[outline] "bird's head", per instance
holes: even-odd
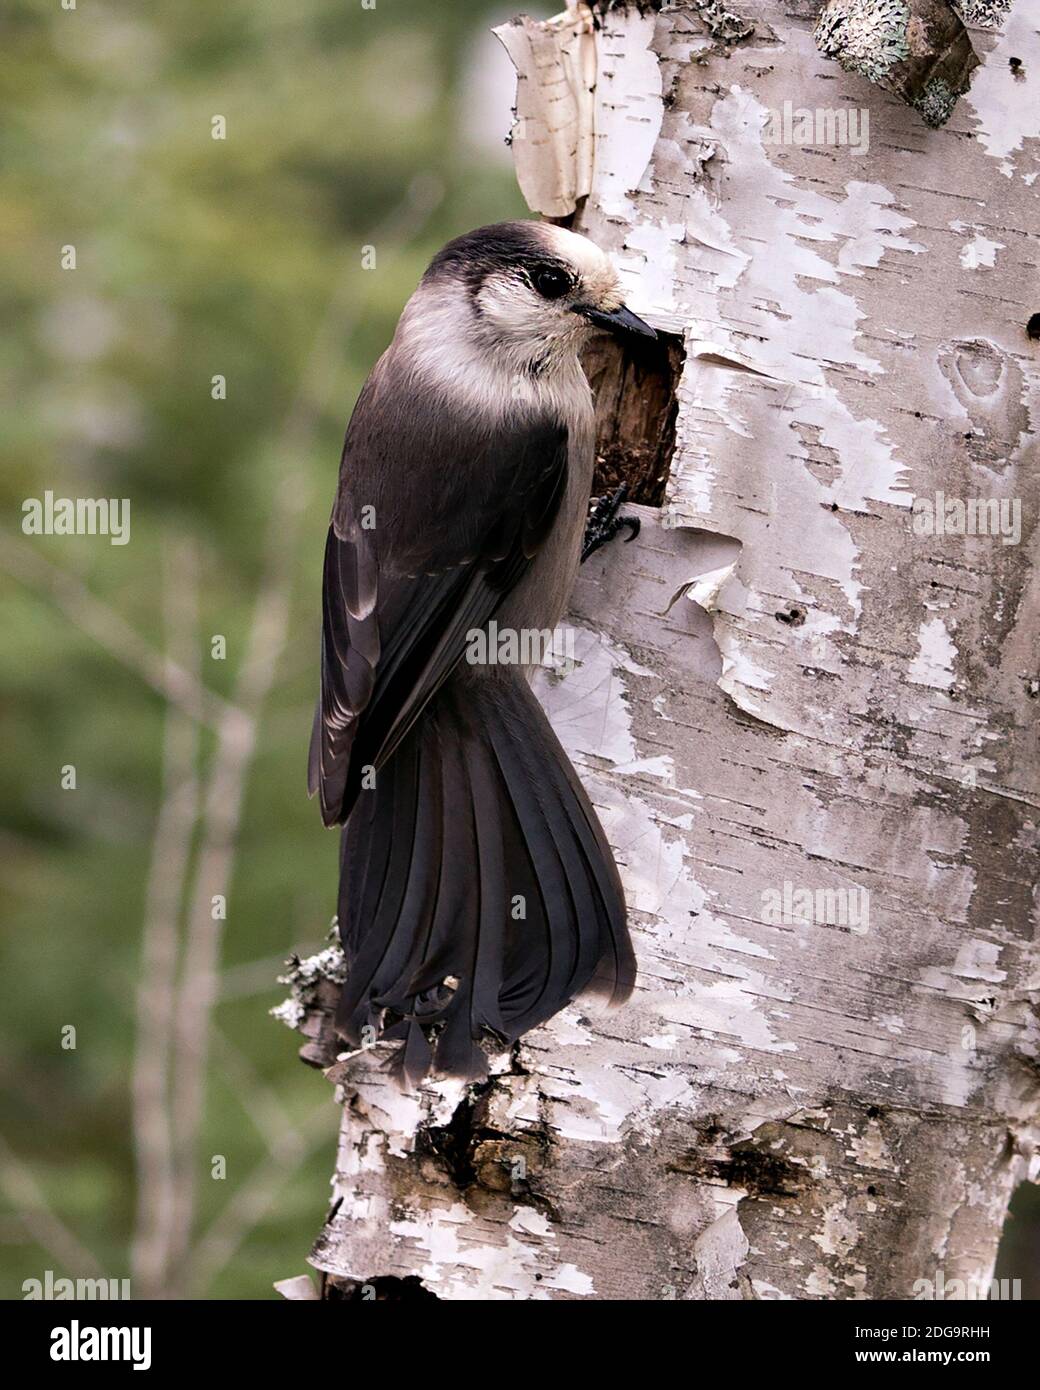
[[[487,226],[450,242],[432,261],[423,283],[465,297],[468,310],[465,327],[487,351],[503,354],[512,364],[532,370],[550,369],[554,363],[575,357],[593,331],[601,329],[620,334],[655,338],[655,330],[625,307],[617,271],[609,256],[586,237],[549,223],[518,221]]]

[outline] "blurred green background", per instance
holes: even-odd
[[[327,1082],[296,1059],[300,1039],[266,1014],[287,993],[274,982],[286,952],[320,947],[334,909],[337,843],[305,796],[305,762],[316,687],[321,557],[344,427],[356,394],[430,256],[450,235],[524,211],[504,143],[514,88],[507,59],[487,30],[514,9],[477,0],[293,0],[159,0],[145,8],[116,0],[11,0],[0,19],[2,300],[4,393],[0,608],[4,783],[0,1166],[0,1297],[21,1297],[24,1278],[136,1275],[133,1291],[272,1298],[272,1281],[300,1273],[327,1203],[338,1111]],[[161,1182],[138,1192],[136,1147],[163,1152],[158,1080],[171,1053],[162,994],[138,997],[144,978],[169,982],[170,935],[180,910],[179,946],[204,993],[206,950],[216,949],[206,1058],[181,1055],[178,1135],[192,1136],[192,1067],[205,1082],[187,1206],[169,1210]],[[149,684],[163,675],[148,663],[171,646],[183,668],[236,704],[256,706],[255,748],[242,752],[233,724],[221,749],[210,719],[200,733]],[[130,498],[130,544],[113,547],[105,537],[23,536],[21,503],[49,489],[57,496]],[[216,801],[227,812],[241,781],[241,819],[225,826],[198,815],[215,767],[225,779]],[[218,891],[227,840],[227,921],[191,905]],[[76,789],[61,789],[61,767],[76,766]],[[212,659],[213,635],[226,636],[227,659]],[[213,376],[226,377],[226,400],[212,399]],[[72,245],[77,267],[61,269],[62,247]],[[210,138],[216,115],[226,119],[226,139]],[[226,1177],[212,1177],[213,1155],[226,1159]]]
[[[338,1114],[327,1083],[295,1058],[299,1038],[268,1017],[283,955],[320,947],[334,908],[337,842],[304,794],[306,752],[316,685],[321,555],[344,426],[355,396],[432,252],[452,234],[524,211],[504,145],[514,81],[489,28],[514,12],[507,0],[293,0],[159,0],[146,8],[116,1],[9,0],[0,18],[2,310],[3,451],[0,589],[4,929],[0,956],[0,1297],[20,1297],[26,1278],[134,1275],[134,1293],[273,1298],[272,1281],[300,1273],[326,1207]],[[51,489],[57,496],[130,498],[130,544],[114,547],[103,537],[23,537],[21,502]],[[1036,1191],[1019,1191],[998,1272],[1019,1275],[1040,1266]],[[179,707],[198,682],[248,710],[255,740],[207,706],[201,727]],[[187,1017],[161,986],[186,965],[185,995],[213,1008]],[[188,674],[172,704],[159,693],[168,648]],[[209,898],[225,893],[227,921],[212,920]],[[76,766],[76,789],[61,789],[61,767]],[[61,270],[62,247],[75,246],[76,269]],[[214,805],[229,821],[204,814],[215,772]],[[226,400],[212,399],[214,376],[226,378]],[[226,660],[211,655],[216,634],[226,637]],[[226,139],[212,139],[213,117],[226,121]],[[555,6],[516,5],[543,17]]]

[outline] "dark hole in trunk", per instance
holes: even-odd
[[[436,1295],[425,1287],[418,1276],[374,1276],[366,1280],[352,1280],[333,1275],[326,1275],[323,1284],[323,1301],[438,1301]]]
[[[628,501],[657,507],[663,504],[675,439],[675,427],[678,411],[677,388],[685,357],[681,335],[659,332],[657,340],[616,338],[602,334],[593,339],[581,357],[595,399],[597,458],[592,493],[598,496],[614,491],[623,481],[628,483]]]
[[[1012,1197],[999,1245],[994,1275],[998,1282],[996,1288],[990,1290],[990,1297],[1017,1298],[1027,1301],[1040,1300],[1040,1186],[1026,1180],[1017,1187]],[[1015,1280],[1020,1280],[1019,1288],[1015,1287]]]

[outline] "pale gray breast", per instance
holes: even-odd
[[[521,370],[507,354],[494,354],[470,333],[458,331],[467,318],[458,303],[459,285],[453,282],[420,286],[402,316],[393,351],[399,362],[396,371],[432,383],[435,390],[463,407],[469,417],[486,421],[515,419],[518,405],[536,418],[558,420],[567,425],[569,437],[567,487],[554,528],[530,568],[498,613],[499,628],[553,628],[563,614],[579,564],[594,463],[594,418],[591,392],[572,343],[539,374]]]
[[[569,379],[559,394],[560,414],[568,425],[569,437],[567,486],[554,527],[530,569],[504,604],[499,616],[499,627],[544,629],[555,627],[564,613],[579,566],[594,466],[594,419],[590,389],[581,368],[575,363],[576,377]]]

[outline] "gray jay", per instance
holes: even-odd
[[[487,1075],[486,1045],[501,1048],[590,990],[621,1003],[631,991],[635,969],[619,875],[596,814],[528,683],[528,668],[467,661],[467,637],[492,623],[515,632],[553,629],[561,616],[579,563],[594,463],[593,406],[577,353],[595,329],[655,336],[624,304],[612,261],[586,238],[551,224],[513,222],[486,227],[450,242],[435,256],[402,314],[394,337],[362,389],[347,430],[325,555],[320,696],[310,749],[309,780],[327,826],[343,824],[338,919],[348,972],[337,1016],[337,1031],[355,1047],[382,1038],[401,1039],[398,1062],[406,1085],[430,1072],[473,1079]]]

